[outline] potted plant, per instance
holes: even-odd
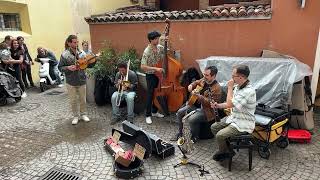
[[[138,56],[138,54],[135,48],[133,47],[130,48],[126,51],[125,51],[118,55],[118,61],[123,61],[128,62],[130,60],[131,64],[130,62],[130,67],[129,67],[131,71],[137,72],[140,68],[140,60]]]
[[[89,78],[93,78],[95,80],[94,91],[94,99],[97,105],[103,105],[106,103],[110,103],[113,84],[115,74],[117,70],[117,62],[118,62],[115,50],[111,47],[111,44],[105,41],[103,44],[103,48],[101,50],[101,54],[98,59],[94,67],[92,68],[88,68],[87,71]],[[88,93],[92,94],[92,89],[90,93],[89,91]]]

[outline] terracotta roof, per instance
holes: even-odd
[[[246,6],[236,5],[232,6],[228,5],[222,6],[215,6],[209,7],[205,10],[195,10],[173,11],[168,12],[158,11],[147,11],[143,12],[140,8],[140,12],[135,12],[134,8],[129,10],[130,12],[122,10],[118,12],[108,13],[103,14],[105,15],[94,15],[90,17],[85,18],[87,23],[110,23],[133,22],[147,22],[162,21],[168,18],[171,20],[178,20],[182,21],[187,20],[197,20],[220,19],[239,19],[266,18],[270,18],[272,13],[270,4],[266,5],[255,5]]]

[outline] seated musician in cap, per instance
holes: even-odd
[[[115,124],[117,122],[121,119],[120,114],[119,107],[121,103],[122,100],[125,100],[127,104],[127,120],[132,123],[133,123],[134,115],[134,102],[138,80],[136,73],[129,69],[128,64],[124,62],[122,62],[118,64],[118,68],[119,72],[116,73],[115,82],[117,82],[115,85],[118,90],[118,91],[114,92],[111,98],[112,106],[112,115],[111,124]],[[127,77],[128,79],[125,78]]]
[[[215,122],[211,127],[212,133],[216,135],[216,141],[218,144],[219,150],[214,154],[213,159],[217,161],[221,161],[235,154],[233,150],[229,149],[225,139],[236,136],[242,134],[243,132],[252,133],[255,127],[255,118],[254,114],[256,106],[256,94],[255,90],[251,85],[248,79],[250,72],[249,67],[245,65],[240,65],[233,68],[232,79],[228,81],[227,85],[228,89],[227,94],[227,99],[225,103],[211,103],[211,108],[219,108],[223,109],[228,108],[232,108],[232,111],[230,115],[222,119],[221,122]]]
[[[218,71],[215,66],[210,66],[205,68],[203,75],[203,78],[192,83],[188,87],[188,91],[192,93],[192,95],[187,103],[178,110],[176,114],[178,120],[179,126],[179,132],[170,140],[176,140],[183,135],[183,127],[182,118],[188,118],[186,122],[189,122],[192,135],[192,139],[194,142],[199,139],[200,131],[202,131],[199,126],[203,123],[211,123],[215,122],[219,120],[219,116],[217,112],[210,107],[210,102],[220,102],[221,98],[222,92],[221,88],[219,84],[216,80],[216,76]],[[197,108],[193,103],[194,103],[192,99],[196,99],[200,103],[201,107]],[[200,90],[200,93],[195,91]],[[210,132],[206,132],[209,134]]]

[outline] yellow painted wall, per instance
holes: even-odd
[[[91,2],[91,6],[94,12],[94,13],[91,14],[99,14],[104,13],[108,11],[112,11],[118,8],[128,6],[133,5],[130,0],[90,0]]]
[[[20,35],[25,37],[25,41],[29,49],[32,58],[35,58],[37,47],[41,46],[45,47],[54,52],[59,60],[61,53],[64,49],[64,44],[66,37],[70,34],[76,34],[79,38],[79,43],[83,40],[90,40],[89,26],[84,20],[84,18],[93,14],[100,14],[108,11],[112,11],[120,7],[132,5],[131,0],[27,0],[0,0],[0,13],[19,13],[22,26],[22,31],[0,31],[0,40],[2,40],[6,34],[16,37]],[[38,72],[38,65],[36,62],[32,69],[33,71],[33,77],[35,81],[39,81]]]

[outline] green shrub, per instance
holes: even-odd
[[[117,55],[115,50],[112,47],[110,43],[105,41],[103,44],[103,48],[100,50],[101,54],[99,58],[97,58],[97,62],[93,68],[88,68],[86,73],[90,76],[92,76],[100,78],[110,77],[114,77],[117,71],[117,66],[120,61],[123,61],[128,62],[129,58],[130,60],[130,70],[136,71],[139,70],[140,66],[140,60],[138,55],[136,49],[132,47],[125,51]]]

